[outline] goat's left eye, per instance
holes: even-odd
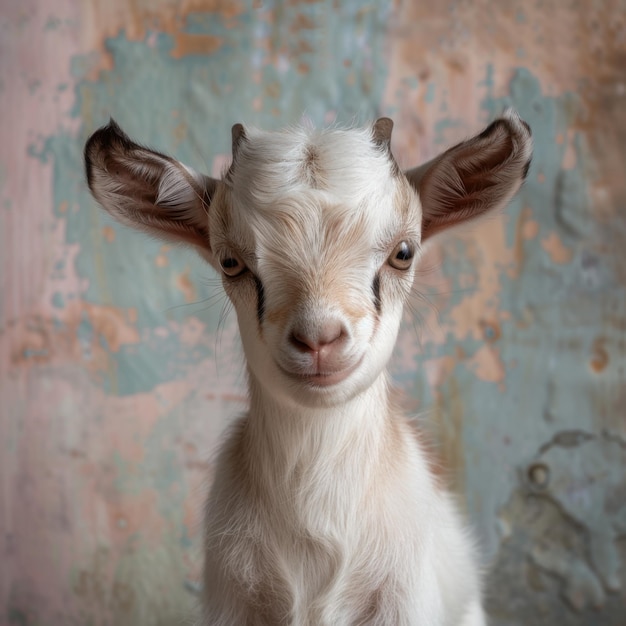
[[[401,270],[406,270],[410,268],[414,255],[414,249],[405,241],[401,241],[394,249],[388,260],[389,264],[396,269]]]
[[[243,273],[247,269],[240,257],[232,253],[221,258],[220,263],[221,268],[224,274],[232,278],[236,277]]]

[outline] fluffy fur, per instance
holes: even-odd
[[[423,242],[446,228],[503,207],[524,180],[531,154],[530,131],[514,112],[508,112],[478,136],[455,147],[424,166],[401,173],[389,149],[392,121],[384,119],[362,129],[315,131],[299,127],[271,134],[237,125],[233,128],[233,165],[220,182],[200,175],[170,158],[133,143],[114,123],[94,133],[85,150],[88,179],[94,195],[115,218],[149,232],[195,245],[215,268],[223,268],[224,286],[236,309],[247,362],[250,408],[229,433],[219,458],[215,482],[206,505],[205,556],[202,626],[267,625],[332,625],[483,626],[480,578],[472,543],[450,498],[433,475],[424,449],[407,419],[394,407],[385,368],[390,357]]]

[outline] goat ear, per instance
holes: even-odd
[[[427,239],[447,228],[484,215],[488,212],[502,208],[518,190],[527,175],[532,155],[532,143],[530,127],[510,108],[480,134],[451,148],[438,157],[419,167],[405,172],[407,178],[420,197],[423,212],[422,223],[422,241]]]
[[[134,143],[112,119],[109,124],[96,131],[87,141],[84,154],[88,185],[92,193],[105,210],[120,222],[168,240],[180,241],[200,247],[206,252],[210,250],[208,230],[208,208],[218,185],[218,181],[198,173],[174,159]]]

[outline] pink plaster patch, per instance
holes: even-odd
[[[481,380],[489,382],[503,382],[506,376],[505,366],[500,357],[499,352],[496,348],[490,345],[482,345],[467,362],[468,366],[473,373]]]
[[[553,263],[562,265],[571,262],[573,255],[573,251],[564,245],[562,241],[556,232],[551,232],[546,238],[542,239],[541,244],[543,248],[549,255]]]

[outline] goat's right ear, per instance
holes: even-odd
[[[206,253],[210,251],[208,227],[208,209],[219,182],[198,172],[169,157],[134,143],[112,119],[109,124],[96,131],[87,141],[84,152],[87,180],[91,192],[104,209],[120,222],[167,240],[183,242],[197,246]]]

